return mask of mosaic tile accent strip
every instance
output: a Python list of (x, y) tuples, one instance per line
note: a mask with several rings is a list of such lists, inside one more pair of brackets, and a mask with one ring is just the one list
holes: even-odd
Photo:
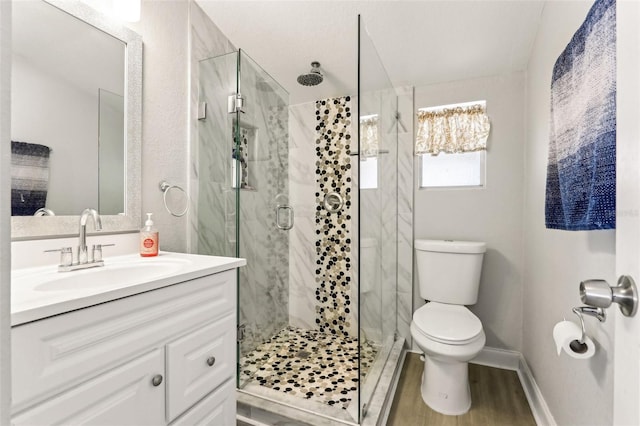
[[(297, 397), (303, 398), (346, 409), (352, 400), (357, 398), (357, 391), (359, 382), (358, 371), (358, 362), (357, 339), (338, 336), (313, 330), (305, 330), (289, 326), (245, 356), (240, 359), (241, 385), (253, 381), (265, 387)], [(361, 380), (365, 378), (378, 353), (377, 348), (366, 342), (362, 345), (360, 362)]]
[[(350, 96), (316, 101), (316, 214), (315, 218), (316, 228), (316, 302), (316, 323), (320, 331), (342, 336), (348, 337), (351, 323), (355, 321), (351, 314), (351, 267), (350, 240), (351, 173), (350, 154), (351, 132), (351, 119)], [(324, 197), (330, 193), (336, 193), (344, 199), (344, 205), (340, 211), (330, 213), (323, 207)]]

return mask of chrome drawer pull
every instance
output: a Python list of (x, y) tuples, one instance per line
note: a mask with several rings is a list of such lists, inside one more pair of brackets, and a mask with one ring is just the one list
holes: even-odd
[(157, 375), (156, 375), (152, 378), (152, 382), (153, 386), (158, 386), (162, 383), (163, 379), (163, 376), (159, 374)]
[(208, 366), (212, 366), (214, 365), (216, 360), (214, 356), (207, 358), (206, 362)]

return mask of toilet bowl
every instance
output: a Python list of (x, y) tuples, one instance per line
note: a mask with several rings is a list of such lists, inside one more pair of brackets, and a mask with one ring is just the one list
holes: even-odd
[(418, 309), (414, 314), (410, 328), (412, 337), (417, 345), (425, 354), (425, 361), (421, 387), (421, 394), (425, 403), (435, 411), (448, 415), (458, 415), (466, 413), (472, 404), (468, 382), (468, 362), (476, 356), (483, 349), (486, 339), (480, 320), (464, 306), (443, 304), (431, 302)]
[(447, 415), (460, 415), (468, 411), (471, 406), (471, 399), (468, 381), (468, 362), (482, 350), (486, 340), (481, 321), (465, 306), (475, 304), (477, 300), (483, 257), (486, 250), (486, 244), (482, 242), (443, 240), (415, 240), (416, 259), (420, 294), (428, 303), (414, 312), (413, 319), (410, 328), (412, 336), (417, 345), (425, 353), (425, 361), (421, 389), (423, 401), (434, 410)]

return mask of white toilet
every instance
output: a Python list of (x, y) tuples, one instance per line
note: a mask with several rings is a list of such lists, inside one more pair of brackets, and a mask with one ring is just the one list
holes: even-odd
[(483, 257), (486, 250), (486, 244), (482, 242), (473, 242), (442, 240), (416, 240), (415, 245), (420, 295), (429, 302), (414, 312), (411, 327), (411, 334), (418, 347), (426, 354), (421, 389), (422, 398), (429, 407), (438, 412), (448, 415), (460, 415), (468, 411), (471, 405), (471, 400), (468, 379), (468, 361), (474, 358), (483, 348), (486, 340), (481, 321), (464, 306), (476, 304)]

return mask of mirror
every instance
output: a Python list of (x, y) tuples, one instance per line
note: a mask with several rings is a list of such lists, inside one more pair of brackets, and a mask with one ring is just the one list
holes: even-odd
[(142, 42), (139, 35), (80, 2), (38, 0), (26, 2), (14, 2), (12, 17), (12, 143), (12, 239), (77, 234), (77, 216), (84, 208), (93, 207), (100, 211), (106, 231), (132, 230), (139, 228), (140, 208), (141, 64)]

